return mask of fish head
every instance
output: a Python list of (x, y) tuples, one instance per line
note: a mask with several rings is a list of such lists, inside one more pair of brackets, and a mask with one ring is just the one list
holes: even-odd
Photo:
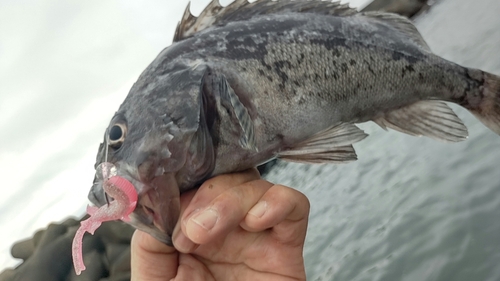
[(144, 71), (132, 88), (127, 97), (114, 116), (105, 132), (104, 141), (99, 148), (96, 161), (96, 174), (89, 196), (90, 201), (98, 207), (108, 203), (110, 199), (103, 189), (103, 183), (109, 176), (118, 175), (130, 181), (134, 186), (138, 194), (137, 206), (128, 222), (135, 227), (148, 233), (160, 241), (171, 245), (171, 236), (180, 214), (180, 193), (194, 187), (210, 174), (214, 166), (214, 155), (212, 141), (204, 112), (200, 83), (203, 77), (203, 69), (186, 65), (176, 65), (176, 67), (162, 67), (154, 63)]

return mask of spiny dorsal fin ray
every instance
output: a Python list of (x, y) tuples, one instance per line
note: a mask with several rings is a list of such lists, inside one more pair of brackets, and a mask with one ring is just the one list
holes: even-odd
[(418, 136), (426, 136), (438, 140), (448, 142), (457, 142), (465, 140), (468, 135), (467, 129), (460, 119), (456, 115), (450, 107), (443, 102), (426, 100), (428, 101), (421, 101), (405, 107), (385, 113), (373, 121), (384, 129), (389, 128), (411, 135)]
[(279, 153), (278, 158), (288, 161), (306, 163), (337, 163), (355, 161), (357, 158), (355, 151), (351, 144), (359, 141), (367, 137), (367, 134), (353, 124), (342, 124), (328, 128), (314, 135), (310, 138), (300, 143), (296, 144), (292, 147)]
[(178, 25), (174, 37), (174, 42), (180, 41), (208, 28), (223, 25), (229, 22), (248, 20), (256, 16), (261, 15), (283, 13), (312, 13), (326, 15), (346, 16), (356, 14), (358, 10), (349, 8), (348, 4), (340, 4), (340, 2), (334, 2), (318, 0), (309, 0), (305, 1), (293, 0), (259, 0), (251, 3), (246, 0), (236, 0), (227, 6), (222, 8), (218, 0), (213, 0), (202, 12), (199, 17), (195, 17), (189, 12), (190, 7), (189, 3), (181, 20)]
[(403, 16), (396, 14), (381, 12), (373, 11), (375, 12), (367, 12), (359, 13), (359, 16), (364, 16), (373, 18), (386, 23), (390, 25), (398, 30), (407, 36), (408, 36), (418, 45), (430, 51), (429, 47), (420, 33), (413, 23), (407, 18)]
[(190, 6), (191, 2), (188, 2), (182, 18), (180, 22), (178, 24), (174, 35), (173, 42), (176, 42), (181, 40), (185, 38), (183, 35), (184, 32), (191, 29), (196, 22), (197, 18), (191, 14), (190, 10)]

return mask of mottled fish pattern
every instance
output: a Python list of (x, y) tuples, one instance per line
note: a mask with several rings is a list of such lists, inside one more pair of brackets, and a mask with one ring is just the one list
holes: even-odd
[[(213, 0), (198, 17), (192, 16), (188, 7), (177, 28), (172, 45), (163, 50), (141, 75), (111, 121), (98, 154), (96, 166), (105, 161), (115, 164), (118, 174), (133, 183), (139, 194), (138, 207), (132, 216), (131, 224), (168, 243), (179, 214), (179, 194), (195, 187), (208, 178), (220, 174), (247, 169), (275, 158), (304, 163), (340, 163), (356, 160), (357, 156), (352, 145), (368, 136), (354, 124), (368, 121), (415, 136), (425, 136), (447, 142), (463, 141), (467, 136), (467, 128), (444, 101), (464, 106), (495, 133), (500, 134), (500, 77), (489, 73), (461, 66), (434, 55), (409, 19), (394, 14), (373, 12), (360, 13), (338, 2), (318, 1), (260, 0), (250, 3), (245, 0), (238, 0), (225, 7)], [(106, 197), (102, 189), (102, 180), (97, 177), (88, 198), (98, 206), (106, 204)]]

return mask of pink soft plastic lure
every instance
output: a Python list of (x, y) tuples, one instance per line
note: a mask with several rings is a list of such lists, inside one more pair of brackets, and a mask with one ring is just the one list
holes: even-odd
[(81, 226), (77, 231), (74, 238), (72, 248), (72, 254), (74, 267), (77, 275), (80, 275), (82, 271), (86, 269), (83, 260), (82, 246), (84, 233), (88, 232), (93, 235), (96, 229), (100, 226), (102, 222), (117, 220), (121, 219), (125, 221), (129, 221), (129, 216), (134, 210), (136, 206), (138, 197), (137, 193), (132, 183), (124, 178), (119, 176), (113, 176), (104, 181), (103, 188), (106, 193), (114, 199), (110, 203), (99, 208), (92, 206), (87, 206), (87, 213), (91, 216), (86, 220), (81, 222)]

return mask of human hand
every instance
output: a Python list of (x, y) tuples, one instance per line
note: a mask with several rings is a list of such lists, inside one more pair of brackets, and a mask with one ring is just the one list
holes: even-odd
[(168, 280), (215, 280), (219, 281), (230, 280), (305, 280), (305, 273), (303, 257), (303, 249), (307, 226), (309, 210), (309, 201), (303, 194), (293, 189), (280, 185), (275, 185), (260, 178), (257, 170), (253, 169), (244, 172), (218, 176), (208, 180), (197, 190), (187, 192), (181, 196), (181, 218), (177, 224), (173, 234), (173, 241), (175, 248), (163, 244), (144, 232), (137, 230), (134, 234), (131, 243), (132, 256), (131, 261), (132, 275), (131, 280), (151, 281)]

